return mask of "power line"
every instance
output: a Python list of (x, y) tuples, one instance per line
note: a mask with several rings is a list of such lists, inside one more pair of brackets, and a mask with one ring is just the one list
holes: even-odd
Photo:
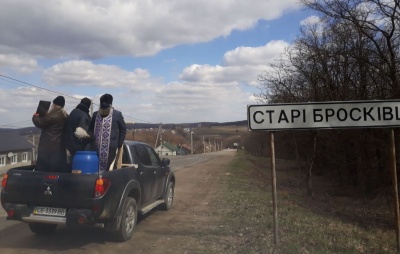
[[(36, 88), (53, 94), (60, 95), (65, 96), (63, 97), (71, 98), (75, 100), (80, 100), (80, 99), (70, 95), (62, 93), (52, 90), (41, 87), (37, 85), (34, 85), (17, 79), (1, 74), (0, 73), (0, 78), (4, 79), (3, 80), (12, 84), (19, 85), (28, 86)], [(133, 119), (131, 120), (142, 122), (140, 123), (156, 124), (151, 122), (143, 120), (127, 115), (124, 114), (124, 118)], [(31, 122), (28, 120), (25, 121), (17, 122), (8, 124), (4, 124), (0, 125), (0, 126), (5, 127), (11, 127), (18, 128), (18, 127), (14, 125), (27, 122)], [(93, 105), (100, 106), (99, 104), (92, 102)]]
[(0, 74), (0, 76), (9, 80), (11, 80), (18, 83), (33, 87), (58, 95), (62, 95), (62, 96), (74, 99), (78, 99), (76, 97), (68, 95), (69, 94), (64, 94), (59, 92), (48, 89), (35, 85), (22, 81), (16, 79)]

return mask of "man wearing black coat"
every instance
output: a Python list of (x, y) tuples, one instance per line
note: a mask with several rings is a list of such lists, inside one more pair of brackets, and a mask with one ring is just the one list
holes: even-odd
[(77, 151), (84, 151), (86, 147), (90, 142), (90, 136), (88, 132), (91, 120), (90, 116), (89, 111), (91, 104), (91, 100), (85, 97), (81, 101), (76, 107), (76, 108), (72, 110), (67, 119), (65, 125), (65, 140), (66, 146), (71, 156), (71, 161)]
[(111, 166), (116, 158), (117, 150), (121, 150), (126, 134), (126, 127), (124, 119), (121, 112), (112, 108), (113, 97), (109, 94), (105, 94), (100, 97), (100, 107), (98, 111), (94, 112), (89, 129), (89, 131), (93, 137), (94, 141), (94, 145), (99, 156), (99, 168), (101, 172), (109, 171)]

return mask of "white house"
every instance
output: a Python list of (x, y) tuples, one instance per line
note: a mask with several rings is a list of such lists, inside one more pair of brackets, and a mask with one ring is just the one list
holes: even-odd
[(175, 146), (167, 142), (164, 142), (164, 143), (157, 147), (155, 150), (159, 156), (166, 156), (173, 155), (177, 155), (178, 148)]
[(4, 130), (0, 130), (0, 169), (5, 170), (14, 167), (32, 164), (36, 157), (35, 152), (37, 147), (31, 143), (16, 131)]

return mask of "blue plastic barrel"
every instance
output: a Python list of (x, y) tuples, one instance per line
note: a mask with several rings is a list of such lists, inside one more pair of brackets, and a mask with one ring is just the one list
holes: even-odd
[(72, 167), (72, 173), (77, 173), (88, 174), (97, 173), (98, 171), (99, 163), (99, 159), (96, 151), (77, 151), (74, 157), (73, 156)]

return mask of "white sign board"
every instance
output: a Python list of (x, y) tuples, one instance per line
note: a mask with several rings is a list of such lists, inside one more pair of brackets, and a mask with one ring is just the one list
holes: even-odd
[(345, 128), (358, 128), (391, 127), (400, 126), (400, 101), (388, 100), (390, 101), (357, 101), (335, 102), (279, 104), (253, 105), (248, 105), (247, 109), (248, 125), (249, 130), (267, 130), (271, 131), (275, 130), (296, 129), (322, 129)]

